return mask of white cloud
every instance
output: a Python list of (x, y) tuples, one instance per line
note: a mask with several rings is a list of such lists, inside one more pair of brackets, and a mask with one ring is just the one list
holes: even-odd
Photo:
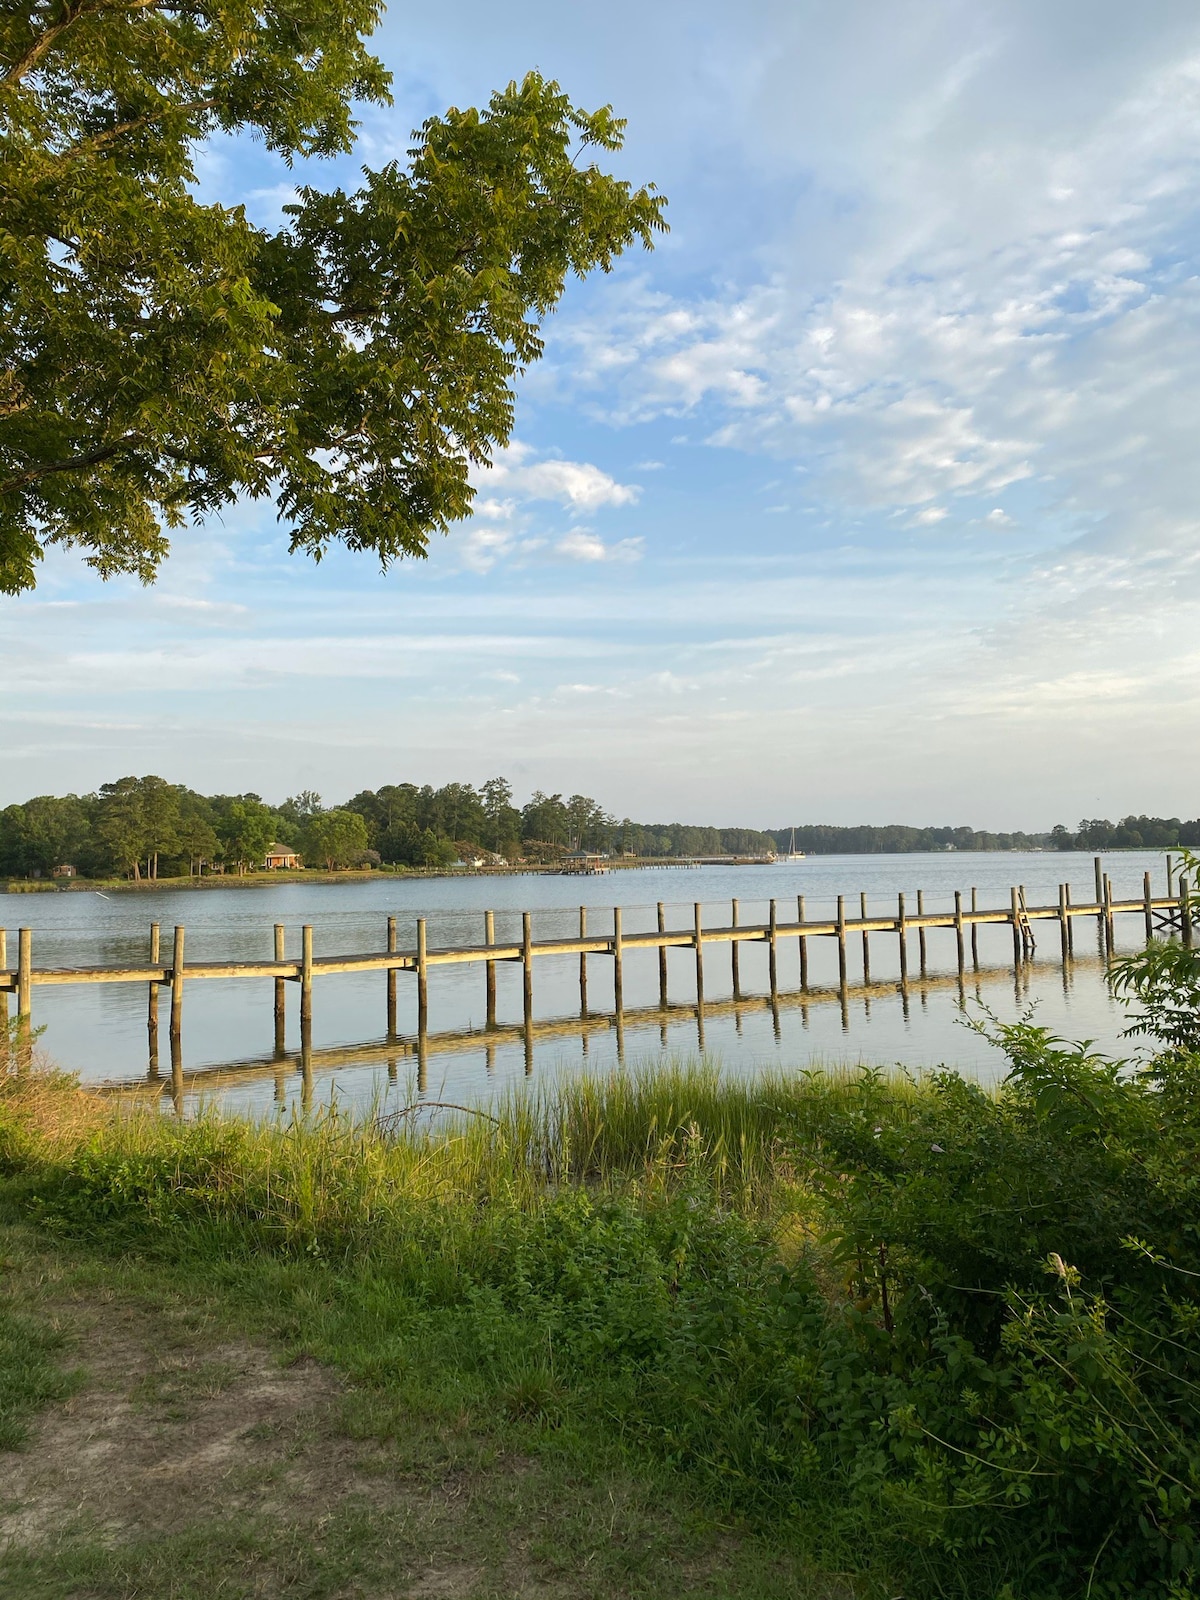
[(536, 460), (531, 449), (521, 441), (513, 441), (507, 449), (499, 454), (491, 467), (479, 470), (475, 482), (489, 491), (495, 489), (516, 501), (552, 501), (574, 512), (592, 512), (605, 507), (619, 507), (635, 504), (641, 491), (636, 485), (622, 484), (594, 464), (553, 458)]
[(632, 537), (606, 544), (603, 540), (588, 531), (579, 529), (570, 532), (557, 542), (554, 547), (557, 552), (568, 559), (585, 562), (635, 562), (641, 560), (643, 555), (643, 538)]

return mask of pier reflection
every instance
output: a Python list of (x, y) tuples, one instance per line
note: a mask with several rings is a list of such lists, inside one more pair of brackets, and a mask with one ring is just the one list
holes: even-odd
[[(699, 1000), (598, 1011), (584, 1004), (577, 1014), (537, 1020), (526, 1007), (519, 1021), (497, 1022), (493, 1002), (485, 1025), (389, 1034), (355, 1043), (317, 1048), (312, 1041), (312, 1015), (301, 1011), (299, 1048), (288, 1048), (282, 1019), (278, 1024), (272, 1053), (185, 1069), (179, 1036), (170, 1034), (170, 1078), (160, 1072), (157, 1017), (150, 1013), (148, 1073), (140, 1083), (111, 1083), (100, 1086), (106, 1094), (159, 1097), (180, 1116), (199, 1098), (240, 1099), (241, 1092), (271, 1083), (271, 1100), (278, 1106), (297, 1101), (304, 1112), (313, 1107), (318, 1082), (332, 1074), (385, 1071), (388, 1085), (414, 1080), (417, 1095), (428, 1095), (432, 1069), (443, 1058), (456, 1057), (460, 1076), (474, 1061), (482, 1092), (496, 1076), (498, 1053), (515, 1050), (526, 1080), (534, 1076), (537, 1051), (559, 1044), (585, 1067), (601, 1040), (618, 1068), (627, 1065), (626, 1033), (656, 1039), (662, 1052), (706, 1056), (713, 1026), (731, 1026), (737, 1040), (758, 1026), (778, 1049), (794, 1023), (804, 1035), (822, 1013), (840, 1018), (840, 1032), (850, 1036), (856, 1017), (869, 1024), (875, 1005), (897, 1002), (906, 1023), (911, 1016), (913, 999), (927, 1016), (931, 1000), (941, 997), (962, 1013), (972, 1001), (985, 1004), (990, 986), (1009, 986), (1018, 1009), (1026, 1009), (1050, 970), (1048, 963), (982, 966), (973, 958), (970, 984), (959, 970), (915, 977), (814, 986), (801, 990), (748, 994), (741, 988), (724, 998), (706, 999), (699, 962)], [(1069, 998), (1079, 973), (1102, 985), (1108, 964), (1099, 958), (1066, 962), (1060, 969), (1062, 994)], [(586, 971), (580, 971), (581, 992), (586, 1003)]]

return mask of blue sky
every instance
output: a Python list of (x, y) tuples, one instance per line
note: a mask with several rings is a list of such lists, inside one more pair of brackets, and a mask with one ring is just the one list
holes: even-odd
[[(364, 558), (294, 559), (269, 508), (248, 505), (178, 537), (156, 588), (96, 581), (67, 553), (51, 555), (35, 595), (1, 601), (0, 802), (150, 770), (206, 790), (319, 791), (330, 801), (385, 782), (510, 777), (522, 796), (535, 787), (588, 791), (621, 815), (758, 825), (890, 819), (1035, 827), (1134, 810), (1199, 814), (1198, 673), (1200, 13), (1188, 3), (860, 0), (832, 5), (611, 0), (602, 9), (513, 0), (504, 8), (468, 3), (391, 9), (375, 45), (396, 75), (394, 108), (365, 113), (358, 156), (305, 175), (329, 183), (404, 153), (412, 126), (449, 103), (472, 104), (535, 65), (586, 106), (609, 102), (630, 121), (620, 171), (668, 193), (672, 233), (652, 255), (631, 255), (610, 278), (573, 285), (549, 326), (546, 360), (522, 381), (514, 446), (480, 482), (476, 513), (420, 563), (381, 574)], [(255, 146), (223, 145), (203, 155), (204, 191), (274, 219), (296, 180)]]

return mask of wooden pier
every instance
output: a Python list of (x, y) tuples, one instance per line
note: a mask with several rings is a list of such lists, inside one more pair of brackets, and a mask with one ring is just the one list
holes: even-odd
[(534, 967), (543, 956), (578, 957), (581, 1016), (588, 1017), (588, 959), (595, 956), (612, 961), (615, 1015), (623, 1016), (623, 963), (632, 952), (657, 951), (660, 1010), (669, 1011), (667, 952), (673, 948), (693, 951), (696, 1009), (704, 1012), (704, 949), (721, 944), (730, 946), (734, 1004), (741, 1000), (739, 955), (742, 944), (766, 944), (771, 998), (778, 998), (778, 944), (798, 941), (801, 995), (809, 989), (809, 940), (824, 939), (836, 942), (839, 993), (844, 1007), (850, 988), (848, 948), (852, 940), (861, 940), (862, 985), (871, 988), (871, 936), (897, 939), (901, 992), (909, 984), (910, 936), (916, 933), (920, 979), (928, 978), (928, 933), (946, 929), (954, 933), (958, 981), (965, 981), (969, 935), (971, 969), (979, 972), (978, 928), (991, 924), (1011, 927), (1014, 966), (1018, 971), (1036, 949), (1035, 926), (1056, 923), (1062, 962), (1073, 959), (1074, 925), (1080, 918), (1096, 920), (1104, 952), (1112, 955), (1116, 916), (1140, 917), (1147, 939), (1164, 932), (1192, 944), (1194, 911), (1186, 877), (1175, 883), (1169, 856), (1166, 895), (1154, 896), (1148, 872), (1139, 898), (1117, 900), (1097, 857), (1095, 899), (1073, 903), (1068, 885), (1061, 885), (1054, 905), (1029, 906), (1023, 888), (1013, 886), (1007, 907), (982, 908), (972, 888), (969, 906), (957, 892), (952, 911), (926, 911), (924, 892), (917, 892), (915, 911), (899, 893), (894, 910), (871, 910), (866, 894), (859, 895), (856, 916), (847, 915), (846, 897), (839, 894), (834, 917), (808, 920), (803, 895), (795, 901), (796, 916), (781, 915), (779, 902), (772, 899), (766, 923), (742, 923), (737, 900), (731, 903), (729, 922), (706, 927), (703, 904), (696, 902), (689, 927), (667, 928), (665, 904), (658, 903), (655, 929), (626, 932), (620, 906), (612, 909), (610, 930), (588, 928), (588, 907), (579, 908), (579, 936), (535, 940), (532, 912), (521, 913), (521, 938), (496, 941), (494, 912), (481, 913), (483, 941), (476, 945), (429, 948), (426, 918), (417, 919), (415, 949), (398, 949), (396, 918), (387, 918), (385, 948), (373, 952), (320, 956), (314, 953), (312, 925), (302, 926), (300, 956), (285, 958), (285, 927), (274, 925), (273, 959), (253, 961), (187, 961), (185, 927), (174, 927), (169, 960), (164, 961), (160, 925), (150, 927), (146, 961), (111, 966), (35, 967), (32, 931), (18, 930), (14, 966), (10, 938), (0, 929), (0, 1048), (9, 1048), (9, 994), (18, 999), (15, 1035), (17, 1065), (28, 1059), (32, 1038), (33, 989), (45, 986), (141, 983), (147, 985), (151, 1072), (158, 1062), (158, 991), (166, 985), (171, 995), (169, 1029), (173, 1073), (180, 1071), (184, 997), (188, 983), (217, 979), (274, 979), (275, 1052), (284, 1054), (286, 984), (300, 987), (301, 1052), (311, 1052), (313, 989), (316, 979), (344, 973), (383, 972), (386, 976), (387, 1039), (397, 1039), (397, 973), (415, 974), (418, 1041), (428, 1036), (430, 969), (478, 963), (484, 967), (487, 1029), (496, 1029), (496, 964), (521, 964), (524, 1032), (533, 1030)]

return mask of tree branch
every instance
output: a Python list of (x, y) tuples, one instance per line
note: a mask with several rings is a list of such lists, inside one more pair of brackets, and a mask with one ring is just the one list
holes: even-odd
[(65, 160), (102, 148), (122, 136), (158, 122), (172, 113), (187, 115), (215, 108), (220, 103), (216, 97), (181, 105), (167, 104), (158, 112), (133, 119), (104, 130), (56, 153), (57, 160)]
[(163, 8), (163, 0), (120, 0), (114, 5), (111, 0), (78, 0), (74, 6), (67, 1), (62, 20), (48, 27), (34, 39), (23, 54), (0, 74), (0, 87), (15, 84), (34, 67), (58, 37), (82, 17), (108, 10), (138, 11)]
[(131, 434), (115, 442), (85, 453), (57, 461), (42, 463), (0, 483), (0, 495), (12, 493), (53, 474), (79, 470), (102, 463), (141, 441), (141, 435)]

